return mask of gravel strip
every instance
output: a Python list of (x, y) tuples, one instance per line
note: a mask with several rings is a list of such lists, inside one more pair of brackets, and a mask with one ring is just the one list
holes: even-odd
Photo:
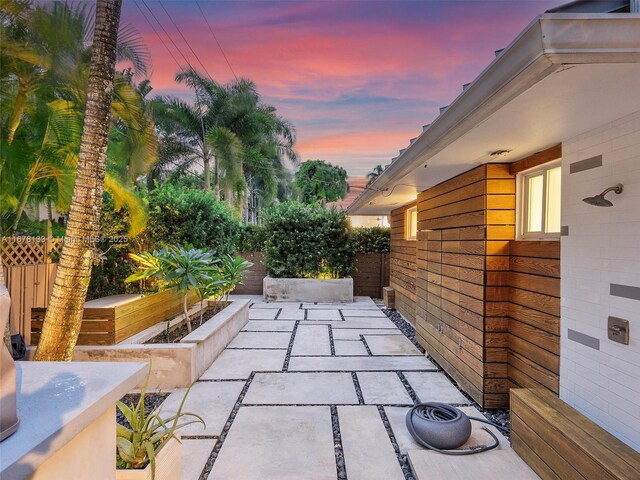
[(397, 458), (406, 480), (415, 480), (414, 474), (406, 454), (401, 454), (398, 444), (383, 406), (379, 405), (377, 407), (393, 448), (394, 448)]
[(341, 439), (341, 435), (337, 408), (334, 404), (330, 406), (331, 412), (332, 424), (334, 444), (334, 448), (336, 460), (337, 478), (341, 480), (346, 480), (347, 478), (346, 468), (344, 458), (343, 447)]

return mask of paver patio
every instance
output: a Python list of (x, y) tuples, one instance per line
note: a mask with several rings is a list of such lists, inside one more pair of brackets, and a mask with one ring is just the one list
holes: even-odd
[[(457, 465), (450, 458), (423, 449), (412, 440), (404, 424), (405, 411), (417, 400), (453, 403), (472, 414), (482, 416), (471, 403), (402, 333), (368, 297), (356, 297), (354, 304), (267, 304), (256, 298), (250, 310), (250, 321), (193, 387), (185, 409), (204, 416), (208, 427), (195, 426), (184, 431), (183, 476), (184, 480), (263, 480), (300, 479), (401, 480), (409, 473), (407, 459), (413, 466), (413, 479), (433, 479), (432, 472), (439, 472), (440, 478)], [(535, 478), (532, 472), (510, 448), (508, 441), (498, 434), (502, 440), (497, 453), (486, 459), (497, 462), (496, 471), (509, 471), (512, 478)], [(488, 443), (488, 435), (475, 424), (470, 444)], [(182, 394), (182, 389), (169, 396), (165, 410), (174, 409)]]

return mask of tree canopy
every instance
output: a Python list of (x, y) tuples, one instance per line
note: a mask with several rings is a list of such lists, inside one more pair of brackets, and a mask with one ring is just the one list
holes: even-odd
[(339, 166), (335, 166), (322, 160), (310, 160), (302, 163), (295, 175), (295, 182), (300, 191), (302, 201), (306, 203), (319, 203), (334, 202), (344, 198), (348, 192), (349, 188), (347, 181), (347, 173), (345, 169)]

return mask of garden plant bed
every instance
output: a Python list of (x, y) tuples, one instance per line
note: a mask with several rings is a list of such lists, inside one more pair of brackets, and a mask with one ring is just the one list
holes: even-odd
[[(159, 389), (186, 388), (199, 378), (247, 323), (250, 299), (238, 299), (228, 302), (226, 307), (180, 340), (173, 343), (161, 343), (147, 344), (143, 342), (163, 331), (162, 326), (160, 331), (154, 331), (152, 335), (142, 336), (139, 343), (128, 342), (115, 345), (87, 346), (75, 346), (73, 361), (120, 362), (143, 362), (151, 364), (151, 372), (148, 385), (149, 390)], [(31, 359), (36, 348), (29, 346), (28, 351)]]
[[(162, 332), (148, 340), (143, 342), (145, 344), (157, 344), (176, 343), (180, 341), (189, 334), (186, 321), (182, 320), (181, 322), (170, 327), (168, 335), (166, 329)], [(202, 315), (202, 323), (200, 323), (201, 316), (199, 311), (190, 315), (190, 318), (192, 325), (192, 329), (195, 330), (203, 325), (226, 307), (230, 302), (220, 302), (215, 304), (210, 303), (206, 306)]]

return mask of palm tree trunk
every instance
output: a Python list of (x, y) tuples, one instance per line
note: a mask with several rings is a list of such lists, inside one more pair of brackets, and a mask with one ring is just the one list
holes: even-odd
[(28, 87), (21, 82), (20, 82), (13, 110), (9, 120), (7, 129), (8, 131), (7, 135), (8, 143), (12, 143), (16, 131), (21, 122), (22, 116), (26, 108)]
[(13, 224), (11, 230), (14, 234), (18, 227), (21, 218), (24, 211), (26, 207), (26, 204), (28, 200), (30, 195), (30, 191), (32, 184), (31, 178), (28, 178), (23, 195), (16, 211), (16, 216)]
[(92, 269), (94, 254), (95, 237), (99, 234), (105, 171), (107, 142), (110, 123), (110, 107), (112, 99), (117, 37), (122, 0), (97, 0), (92, 54), (88, 80), (88, 92), (76, 178), (64, 245), (62, 250), (52, 293), (44, 322), (40, 341), (35, 354), (35, 360), (56, 361), (71, 361), (82, 322), (83, 309)]
[(210, 161), (209, 157), (208, 157), (205, 152), (205, 156), (203, 160), (204, 168), (204, 173), (203, 171), (204, 179), (204, 190), (206, 191), (210, 191), (211, 189), (211, 176)]
[(218, 164), (217, 159), (214, 154), (213, 160), (214, 166), (214, 190), (215, 198), (216, 200), (220, 200), (220, 190), (219, 183)]

